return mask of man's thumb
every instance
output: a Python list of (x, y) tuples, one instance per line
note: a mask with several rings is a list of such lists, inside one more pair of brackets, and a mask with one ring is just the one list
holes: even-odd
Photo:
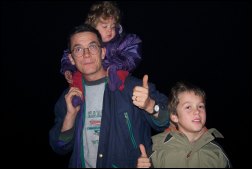
[(144, 75), (143, 80), (143, 87), (148, 89), (148, 75)]
[(143, 144), (140, 144), (139, 146), (141, 153), (141, 157), (147, 157), (147, 154), (145, 148)]

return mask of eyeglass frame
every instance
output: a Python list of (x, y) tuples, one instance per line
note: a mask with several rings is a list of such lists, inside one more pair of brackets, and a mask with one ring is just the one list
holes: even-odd
[[(85, 52), (86, 53), (85, 49), (88, 49), (88, 52), (92, 55), (94, 55), (98, 53), (100, 47), (101, 49), (102, 47), (102, 46), (97, 44), (96, 42), (91, 42), (88, 46), (87, 48), (84, 48), (79, 45), (75, 46), (71, 51), (70, 53), (73, 54), (74, 57), (79, 58), (83, 56), (84, 56)], [(90, 50), (91, 45), (92, 46), (95, 46), (97, 50), (97, 51), (94, 52), (96, 53), (90, 52), (93, 50)], [(80, 51), (81, 54), (79, 55), (74, 54), (77, 53), (73, 51), (76, 49), (81, 49), (82, 51), (83, 52)]]

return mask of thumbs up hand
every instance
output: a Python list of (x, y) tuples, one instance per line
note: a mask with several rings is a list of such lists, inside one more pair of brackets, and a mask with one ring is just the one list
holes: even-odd
[(133, 97), (132, 95), (133, 104), (137, 106), (142, 109), (145, 109), (147, 104), (148, 104), (150, 98), (149, 97), (148, 80), (148, 75), (144, 75), (143, 80), (143, 85), (141, 86), (135, 86), (133, 90)]
[(140, 108), (141, 109), (143, 109), (148, 112), (151, 113), (153, 112), (153, 108), (155, 103), (155, 101), (150, 98), (149, 95), (149, 90), (148, 79), (148, 75), (144, 75), (143, 79), (143, 83), (142, 86), (135, 86), (133, 90), (133, 97), (132, 95), (133, 104)]
[(147, 89), (149, 88), (148, 83), (148, 75), (144, 75), (143, 80), (143, 87)]
[(145, 148), (143, 144), (140, 144), (139, 146), (141, 153), (141, 155), (138, 159), (137, 164), (137, 168), (150, 168), (151, 166), (150, 160), (147, 155)]

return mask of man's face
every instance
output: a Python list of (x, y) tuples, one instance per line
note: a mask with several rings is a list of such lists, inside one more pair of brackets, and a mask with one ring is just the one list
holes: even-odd
[[(100, 44), (95, 34), (91, 32), (82, 32), (76, 34), (71, 37), (71, 52), (70, 59), (72, 62), (76, 67), (84, 76), (85, 77), (90, 79), (91, 80), (95, 80), (100, 78), (103, 77), (103, 73), (102, 60), (105, 56), (105, 48), (101, 48)], [(79, 55), (77, 55), (77, 54), (80, 50)]]

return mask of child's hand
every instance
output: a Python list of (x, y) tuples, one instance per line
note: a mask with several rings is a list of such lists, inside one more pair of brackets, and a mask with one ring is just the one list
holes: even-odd
[(69, 84), (72, 84), (73, 83), (72, 76), (72, 72), (69, 71), (65, 71), (64, 74), (65, 78)]

